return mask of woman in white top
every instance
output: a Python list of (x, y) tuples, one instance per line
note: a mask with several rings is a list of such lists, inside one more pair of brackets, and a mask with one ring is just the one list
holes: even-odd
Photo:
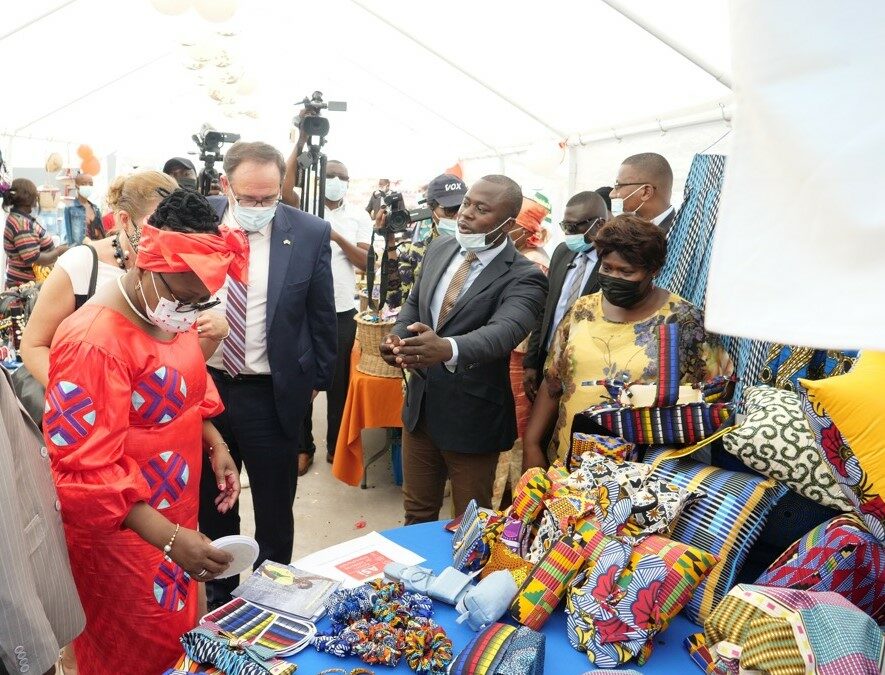
[[(20, 352), (25, 366), (35, 379), (45, 387), (48, 380), (50, 346), (58, 326), (88, 299), (91, 278), (97, 256), (97, 279), (96, 288), (123, 275), (134, 263), (142, 225), (153, 212), (164, 194), (178, 188), (176, 181), (168, 175), (155, 171), (143, 171), (115, 179), (108, 191), (107, 204), (114, 215), (116, 233), (91, 244), (94, 254), (89, 246), (74, 247), (58, 258), (53, 270), (41, 288), (36, 305), (23, 333)], [(225, 337), (228, 329), (225, 319), (217, 314), (207, 311), (198, 323), (204, 355), (208, 358), (217, 348), (219, 341)]]

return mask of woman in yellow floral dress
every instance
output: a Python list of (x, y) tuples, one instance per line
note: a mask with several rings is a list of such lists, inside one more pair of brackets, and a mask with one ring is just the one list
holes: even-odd
[(591, 383), (603, 379), (650, 384), (658, 382), (658, 326), (665, 323), (678, 323), (680, 382), (687, 384), (733, 373), (733, 366), (718, 337), (705, 331), (702, 310), (675, 294), (654, 285), (654, 279), (666, 259), (666, 238), (658, 226), (631, 215), (622, 215), (611, 221), (599, 231), (595, 243), (600, 259), (599, 277), (601, 292), (579, 298), (558, 327), (545, 367), (545, 376), (539, 388), (525, 435), (523, 469), (547, 464), (547, 457), (542, 444), (554, 424), (549, 458), (564, 458), (569, 448), (572, 420), (576, 414), (609, 398), (607, 390)]

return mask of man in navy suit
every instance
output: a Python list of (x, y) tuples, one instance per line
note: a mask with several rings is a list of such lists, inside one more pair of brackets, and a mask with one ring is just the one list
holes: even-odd
[[(279, 202), (285, 164), (281, 154), (269, 144), (236, 142), (224, 158), (223, 197), (210, 198), (224, 224), (245, 230), (250, 246), (248, 285), (229, 279), (217, 297), (231, 330), (207, 364), (225, 405), (225, 412), (214, 420), (239, 468), (244, 464), (249, 474), (254, 507), (259, 556), (256, 565), (267, 559), (282, 563), (290, 563), (294, 534), (293, 506), (297, 484), (299, 435), (305, 413), (316, 392), (330, 388), (336, 355), (337, 321), (331, 269), (330, 224), (318, 218)], [(238, 508), (221, 515), (213, 505), (218, 493), (211, 471), (202, 471), (200, 530), (212, 539), (239, 533)], [(239, 580), (235, 577), (206, 584), (210, 607), (226, 602)]]

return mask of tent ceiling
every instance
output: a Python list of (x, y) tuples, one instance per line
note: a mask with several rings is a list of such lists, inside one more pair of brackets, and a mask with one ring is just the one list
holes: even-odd
[[(240, 132), (245, 138), (262, 138), (285, 148), (295, 101), (316, 89), (350, 104), (347, 113), (333, 113), (328, 153), (353, 162), (352, 170), (377, 173), (432, 170), (467, 155), (669, 116), (675, 112), (730, 99), (728, 88), (600, 1), (555, 0), (539, 3), (528, 0), (475, 2), (453, 0), (429, 9), (425, 3), (403, 0), (325, 0), (313, 3), (241, 0), (234, 19), (224, 24), (207, 23), (193, 9), (180, 16), (162, 16), (145, 0), (74, 0), (58, 11), (0, 41), (0, 55), (6, 64), (17, 63), (32, 75), (18, 104), (5, 106), (1, 132), (91, 143), (100, 154), (114, 151), (150, 163), (191, 149), (190, 135), (206, 120), (220, 130)], [(729, 72), (726, 0), (697, 3), (686, 0), (664, 0), (653, 3), (629, 0), (649, 21), (720, 69)], [(195, 42), (204, 54), (223, 47), (231, 56), (232, 68), (255, 82), (254, 94), (234, 94), (237, 102), (224, 107), (209, 98), (211, 87), (198, 85), (223, 71), (212, 63), (192, 71), (194, 49), (180, 43)], [(4, 7), (4, 25), (10, 30), (66, 3), (62, 0), (31, 0)], [(257, 120), (237, 114), (246, 110), (256, 111)]]

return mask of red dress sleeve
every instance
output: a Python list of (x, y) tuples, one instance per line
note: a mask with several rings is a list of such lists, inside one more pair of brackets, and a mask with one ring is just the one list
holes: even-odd
[(45, 439), (51, 454), (52, 465), (64, 521), (72, 526), (105, 531), (119, 529), (134, 504), (149, 500), (151, 492), (136, 460), (125, 453), (125, 443), (129, 427), (129, 413), (132, 390), (129, 371), (125, 363), (99, 347), (83, 342), (64, 342), (53, 347), (50, 356), (50, 377), (47, 389), (43, 423)]
[(225, 409), (214, 381), (214, 380), (206, 371), (206, 389), (204, 398), (200, 405), (200, 412), (203, 420), (211, 419), (221, 414)]

